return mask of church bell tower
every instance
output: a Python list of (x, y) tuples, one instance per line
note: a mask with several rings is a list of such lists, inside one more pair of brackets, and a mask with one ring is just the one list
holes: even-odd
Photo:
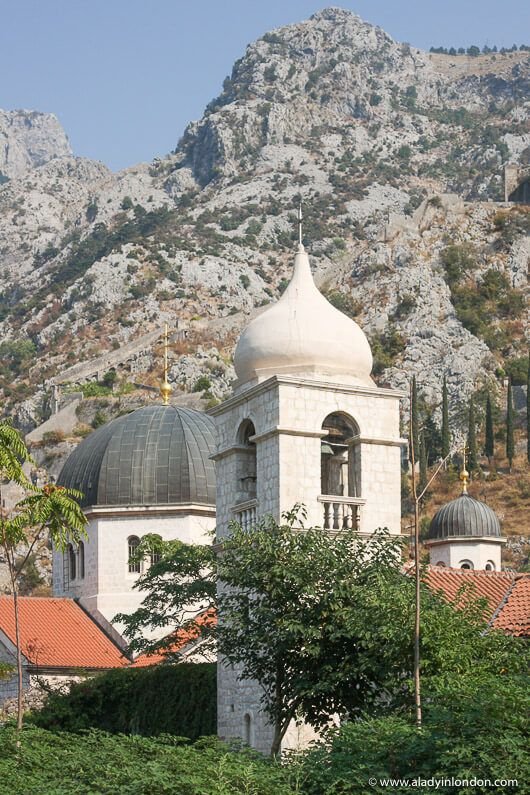
[[(252, 320), (240, 336), (233, 360), (238, 378), (231, 397), (211, 411), (216, 423), (217, 534), (220, 539), (229, 532), (229, 522), (234, 519), (249, 530), (259, 517), (270, 514), (276, 521), (296, 503), (303, 503), (307, 511), (306, 526), (321, 526), (333, 533), (355, 527), (363, 537), (384, 526), (393, 534), (400, 534), (400, 467), (399, 402), (402, 392), (377, 387), (371, 377), (372, 356), (368, 340), (359, 326), (331, 305), (317, 289), (300, 235), (292, 279), (279, 301)], [(218, 727), (221, 738), (239, 737), (261, 751), (269, 750), (272, 729), (259, 709), (259, 690), (255, 682), (238, 679), (237, 672), (219, 661)], [(296, 746), (296, 737), (288, 732), (282, 747)]]

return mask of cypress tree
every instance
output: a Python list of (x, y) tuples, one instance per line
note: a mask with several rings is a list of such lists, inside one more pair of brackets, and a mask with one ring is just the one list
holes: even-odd
[(468, 456), (468, 469), (471, 474), (478, 469), (477, 442), (476, 440), (475, 413), (473, 399), (471, 399), (469, 406), (469, 419), (467, 440)]
[(509, 464), (509, 471), (511, 472), (514, 455), (515, 446), (514, 439), (514, 415), (512, 391), (512, 380), (510, 376), (508, 385), (507, 398), (506, 421), (506, 454)]
[(444, 374), (442, 396), (442, 458), (446, 458), (450, 452), (450, 437), (449, 422), (448, 399), (446, 377)]
[(494, 433), (492, 409), (490, 393), (487, 397), (486, 409), (485, 428), (485, 443), (484, 452), (487, 457), (491, 468), (491, 460), (494, 455)]
[[(411, 416), (410, 420), (411, 424), (411, 436), (414, 449), (414, 454), (415, 462), (418, 462), (419, 458), (419, 429), (418, 406), (418, 400), (416, 378), (417, 377), (413, 376), (412, 385), (411, 412)], [(409, 457), (412, 462), (412, 457), (410, 453)]]
[(527, 448), (527, 459), (530, 464), (530, 353), (529, 351), (528, 359), (527, 382), (527, 410), (526, 414)]
[(427, 450), (426, 441), (423, 433), (422, 432), (419, 442), (419, 468), (420, 472), (419, 485), (420, 494), (425, 489), (428, 479), (428, 473)]

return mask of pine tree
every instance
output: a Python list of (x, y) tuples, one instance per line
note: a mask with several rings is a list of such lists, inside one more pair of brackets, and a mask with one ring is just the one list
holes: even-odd
[[(410, 420), (411, 424), (411, 435), (414, 448), (414, 453), (415, 461), (418, 462), (419, 450), (419, 428), (418, 405), (418, 399), (416, 377), (413, 375), (412, 386), (411, 409), (411, 416)], [(410, 459), (412, 462), (412, 458), (410, 454)]]
[(448, 397), (446, 378), (444, 375), (442, 395), (442, 458), (446, 459), (450, 452), (450, 445), (451, 441), (450, 437), (449, 420)]
[(528, 359), (527, 382), (527, 415), (526, 419), (527, 441), (527, 459), (530, 464), (530, 350), (529, 352)]
[(468, 458), (468, 469), (471, 474), (478, 469), (477, 443), (476, 440), (475, 413), (473, 399), (471, 399), (469, 406), (469, 419), (467, 440)]
[(492, 410), (491, 397), (488, 393), (486, 406), (485, 429), (485, 443), (484, 452), (488, 459), (489, 465), (491, 469), (491, 460), (494, 455), (494, 431)]
[(514, 436), (514, 415), (512, 391), (512, 382), (511, 376), (508, 385), (507, 398), (506, 421), (506, 454), (509, 464), (509, 471), (511, 472), (515, 449)]

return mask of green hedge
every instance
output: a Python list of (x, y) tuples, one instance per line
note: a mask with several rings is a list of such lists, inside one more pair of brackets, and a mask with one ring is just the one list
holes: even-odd
[(45, 729), (75, 732), (95, 728), (112, 733), (138, 734), (148, 736), (166, 733), (188, 738), (193, 740), (201, 736), (216, 734), (216, 664), (205, 663), (197, 664), (183, 663), (175, 665), (164, 665), (145, 668), (119, 669), (95, 676), (74, 685), (68, 694), (51, 693), (43, 709), (29, 717), (32, 723)]

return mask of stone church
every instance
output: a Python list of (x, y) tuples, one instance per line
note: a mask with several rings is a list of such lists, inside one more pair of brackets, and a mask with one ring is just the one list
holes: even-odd
[[(357, 324), (332, 306), (315, 286), (308, 256), (300, 239), (290, 283), (279, 300), (253, 319), (241, 335), (233, 357), (237, 376), (231, 397), (206, 413), (169, 405), (167, 382), (162, 387), (164, 403), (143, 407), (95, 431), (69, 456), (58, 483), (84, 492), (83, 506), (89, 520), (87, 541), (75, 549), (54, 553), (54, 593), (77, 598), (87, 611), (101, 614), (111, 623), (116, 612), (131, 612), (138, 607), (143, 595), (132, 588), (143, 566), (130, 559), (143, 534), (149, 533), (193, 543), (204, 543), (215, 525), (219, 539), (225, 536), (233, 518), (249, 530), (260, 516), (270, 514), (277, 520), (297, 502), (307, 506), (307, 523), (334, 531), (354, 527), (365, 537), (381, 526), (400, 535), (401, 450), (406, 443), (399, 429), (401, 391), (378, 387), (371, 378), (372, 355), (366, 336)], [(498, 520), (490, 509), (464, 493), (434, 517), (429, 543), (432, 564), (450, 568), (500, 570), (501, 537)], [(259, 710), (259, 689), (253, 682), (240, 680), (236, 669), (218, 665), (218, 728), (221, 737), (239, 737), (260, 751), (270, 748), (271, 728)], [(293, 747), (299, 740), (293, 732), (287, 734), (284, 745)]]

